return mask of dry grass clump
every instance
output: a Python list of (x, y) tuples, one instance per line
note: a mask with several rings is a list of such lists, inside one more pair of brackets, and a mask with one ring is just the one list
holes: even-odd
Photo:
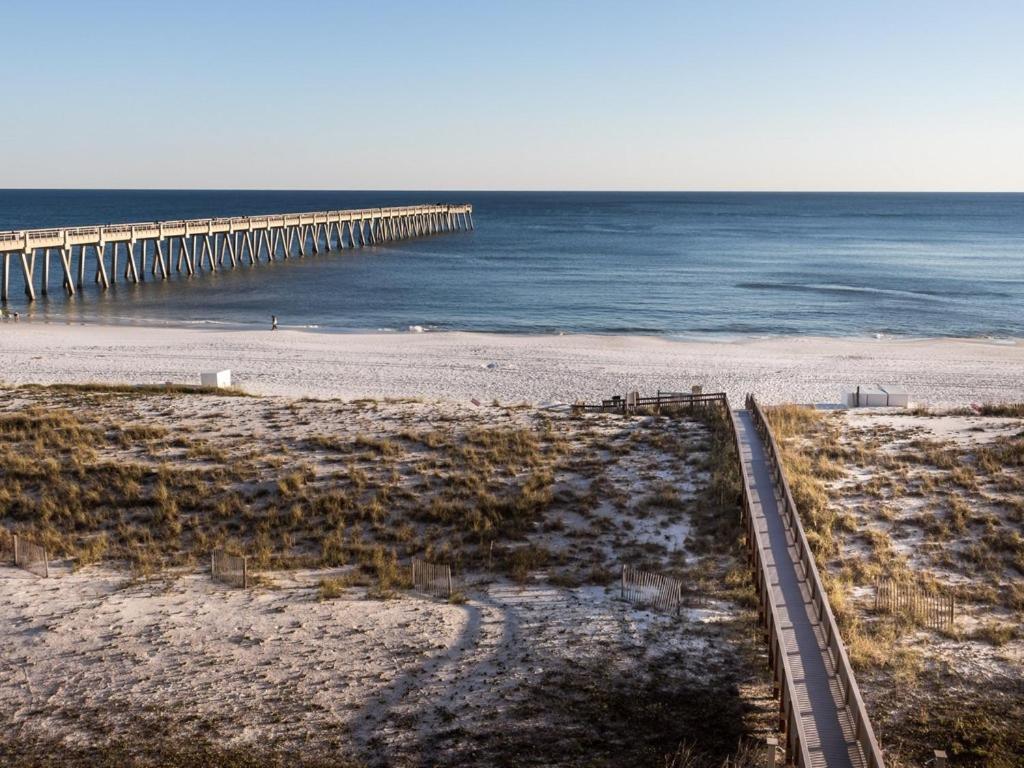
[(839, 520), (836, 512), (830, 505), (826, 481), (836, 479), (845, 473), (837, 459), (846, 454), (839, 446), (838, 429), (829, 422), (825, 414), (809, 406), (783, 405), (765, 408), (765, 414), (780, 445), (782, 464), (809, 543), (820, 567), (839, 552), (834, 532)]
[(978, 407), (975, 412), (982, 416), (999, 417), (1024, 418), (1024, 403), (1008, 403), (998, 404), (986, 403)]
[(29, 391), (40, 390), (55, 393), (82, 393), (108, 395), (209, 395), (228, 397), (250, 397), (249, 393), (237, 387), (222, 388), (183, 384), (137, 384), (79, 383), (81, 384), (61, 384), (45, 385), (25, 384), (18, 388)]

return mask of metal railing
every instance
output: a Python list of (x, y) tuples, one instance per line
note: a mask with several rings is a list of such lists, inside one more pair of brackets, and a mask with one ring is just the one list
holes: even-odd
[[(753, 394), (747, 396), (746, 405), (751, 412), (755, 427), (762, 438), (776, 487), (781, 490), (782, 512), (795, 536), (796, 549), (818, 620), (823, 625), (826, 643), (840, 685), (844, 703), (852, 715), (855, 738), (861, 747), (867, 768), (884, 768), (882, 753), (875, 736), (841, 636), (794, 501), (791, 490), (781, 463), (781, 452), (763, 411)], [(748, 519), (752, 519), (749, 503), (749, 490), (744, 482), (744, 501)], [(804, 765), (809, 765), (809, 758), (806, 754), (806, 743), (799, 729)], [(788, 688), (792, 688), (792, 679), (783, 653)], [(781, 643), (779, 631), (773, 631), (775, 644)], [(767, 572), (762, 561), (762, 580)], [(740, 448), (737, 429), (736, 434), (737, 452)], [(772, 605), (773, 619), (777, 628), (778, 624)], [(802, 727), (797, 716), (797, 728)], [(736, 431), (735, 419), (733, 415), (733, 427)], [(756, 555), (760, 561), (760, 547)]]

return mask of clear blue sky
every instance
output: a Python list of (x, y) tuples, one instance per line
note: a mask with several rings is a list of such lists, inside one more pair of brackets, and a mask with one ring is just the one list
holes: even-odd
[(0, 187), (105, 187), (385, 189), (709, 189), (1024, 190), (1024, 2), (874, 2), (701, 0), (690, 2), (488, 2), (290, 2), (3, 0), (0, 6), (0, 94)]

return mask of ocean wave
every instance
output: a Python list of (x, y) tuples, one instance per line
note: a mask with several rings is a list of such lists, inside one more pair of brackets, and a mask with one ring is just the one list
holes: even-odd
[(735, 284), (736, 288), (749, 290), (831, 294), (857, 294), (878, 295), (929, 301), (941, 301), (966, 297), (975, 298), (980, 295), (1004, 297), (1009, 295), (1001, 292), (975, 290), (971, 291), (935, 290), (915, 290), (852, 285), (837, 283), (804, 284), (792, 283), (746, 282)]

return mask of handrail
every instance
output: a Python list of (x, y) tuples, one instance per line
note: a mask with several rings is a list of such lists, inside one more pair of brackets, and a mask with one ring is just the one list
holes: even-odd
[(802, 718), (793, 705), (796, 700), (795, 679), (787, 654), (784, 649), (777, 607), (771, 593), (772, 585), (768, 568), (763, 558), (764, 547), (759, 532), (754, 524), (749, 483), (743, 464), (738, 425), (733, 411), (726, 396), (724, 401), (733, 435), (742, 484), (742, 502), (750, 550), (755, 562), (755, 574), (766, 624), (769, 645), (769, 661), (774, 677), (774, 683), (781, 697), (780, 705), (785, 722), (786, 756), (799, 755), (798, 765), (810, 768), (811, 764), (810, 752)]
[(861, 693), (855, 679), (849, 659), (825, 591), (784, 471), (781, 462), (781, 453), (773, 433), (761, 407), (754, 396), (749, 394), (745, 403), (752, 413), (755, 427), (767, 444), (767, 455), (772, 466), (775, 481), (782, 489), (783, 511), (796, 535), (797, 548), (806, 579), (810, 586), (812, 599), (820, 621), (825, 624), (827, 646), (842, 687), (844, 702), (853, 714), (856, 738), (862, 749), (868, 768), (885, 768), (882, 753), (873, 731)]

